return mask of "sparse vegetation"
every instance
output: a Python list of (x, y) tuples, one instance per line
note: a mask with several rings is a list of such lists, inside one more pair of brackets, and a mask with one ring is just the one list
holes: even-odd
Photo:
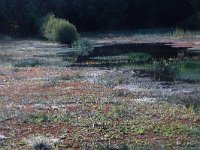
[(45, 87), (51, 87), (55, 86), (59, 84), (59, 79), (57, 78), (52, 78), (48, 79), (48, 80), (44, 82), (42, 86)]
[(59, 123), (64, 122), (68, 122), (69, 120), (69, 116), (66, 114), (40, 114), (34, 113), (36, 114), (26, 114), (23, 116), (21, 121), (24, 123), (42, 124), (43, 123), (57, 122)]
[(200, 150), (200, 30), (200, 0), (0, 0), (0, 150), (7, 150), (83, 150)]
[(83, 76), (78, 72), (74, 72), (76, 73), (67, 74), (63, 74), (60, 76), (61, 80), (68, 80), (66, 81), (73, 80), (77, 80), (83, 78)]
[(37, 59), (31, 58), (29, 59), (24, 59), (15, 61), (14, 64), (15, 67), (34, 67), (42, 65), (42, 62)]
[[(199, 125), (200, 121), (199, 108), (199, 101), (200, 97), (199, 82), (195, 80), (183, 80), (182, 72), (191, 71), (191, 75), (198, 70), (199, 66), (199, 62), (190, 58), (179, 60), (174, 59), (169, 62), (164, 60), (160, 63), (149, 62), (149, 54), (132, 54), (134, 59), (136, 59), (136, 63), (126, 63), (120, 66), (117, 65), (121, 61), (127, 61), (129, 54), (117, 56), (102, 56), (94, 58), (92, 62), (88, 61), (81, 64), (82, 65), (93, 63), (98, 60), (100, 64), (108, 60), (115, 65), (100, 67), (61, 67), (56, 64), (69, 60), (63, 58), (72, 56), (67, 51), (76, 51), (82, 49), (88, 54), (93, 46), (96, 46), (95, 38), (92, 37), (92, 46), (87, 42), (81, 46), (70, 48), (54, 43), (43, 41), (7, 41), (4, 46), (0, 45), (0, 49), (2, 56), (9, 56), (10, 61), (1, 59), (0, 72), (0, 119), (1, 123), (0, 130), (0, 138), (7, 137), (1, 146), (2, 149), (43, 149), (47, 148), (56, 149), (119, 149), (138, 150), (142, 149), (146, 150), (175, 149), (199, 149)], [(152, 79), (152, 72), (160, 71), (158, 79)], [(15, 60), (26, 60), (25, 64), (14, 65)], [(151, 36), (135, 35), (138, 39)], [(174, 75), (174, 69), (179, 71), (179, 76)], [(28, 63), (32, 59), (39, 63)], [(145, 63), (137, 63), (140, 59), (145, 61)], [(165, 76), (164, 80), (158, 80), (163, 76)], [(178, 40), (178, 37), (172, 37), (172, 39)], [(111, 60), (117, 60), (114, 64)]]

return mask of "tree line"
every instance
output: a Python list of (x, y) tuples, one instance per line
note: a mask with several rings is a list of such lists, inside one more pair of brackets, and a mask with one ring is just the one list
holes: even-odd
[(15, 35), (25, 35), (34, 34), (38, 33), (41, 18), (49, 13), (53, 13), (57, 17), (65, 19), (72, 23), (76, 26), (79, 31), (95, 31), (104, 30), (127, 29), (134, 29), (146, 27), (174, 27), (180, 25), (184, 27), (193, 28), (200, 28), (200, 1), (198, 0), (0, 0), (0, 33)]

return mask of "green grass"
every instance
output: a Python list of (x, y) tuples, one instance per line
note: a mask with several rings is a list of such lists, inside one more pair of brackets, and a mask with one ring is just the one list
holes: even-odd
[(91, 60), (96, 61), (100, 63), (117, 63), (115, 64), (119, 63), (126, 62), (126, 64), (146, 64), (148, 63), (153, 59), (152, 56), (146, 53), (127, 53), (129, 54), (119, 55), (113, 56), (109, 56), (95, 57), (91, 58)]
[(189, 60), (187, 61), (183, 61), (179, 62), (178, 61), (176, 65), (178, 66), (179, 76), (182, 79), (196, 80), (200, 80), (200, 62), (198, 61), (191, 61), (193, 60), (189, 61)]
[(154, 70), (156, 68), (155, 64), (151, 63), (146, 63), (144, 64), (133, 64), (132, 67), (133, 69), (138, 70)]
[[(170, 61), (163, 61), (163, 60), (159, 62), (151, 62), (152, 58), (151, 55), (144, 53), (131, 53), (127, 55), (112, 56), (102, 57), (95, 57), (91, 59), (94, 61), (96, 61), (100, 63), (106, 63), (104, 62), (111, 63), (115, 62), (116, 64), (126, 60), (128, 60), (132, 63), (125, 63), (124, 66), (131, 66), (132, 69), (137, 70), (148, 70), (157, 72), (156, 76), (167, 76), (163, 78), (167, 78), (170, 77), (170, 81), (172, 78), (172, 81), (175, 80), (179, 79), (188, 80), (200, 81), (200, 62), (198, 61), (193, 60), (177, 61), (174, 60)], [(165, 63), (160, 63), (162, 62), (167, 62)], [(159, 79), (160, 79), (160, 77), (156, 77)]]
[(182, 61), (177, 64), (180, 64), (181, 70), (190, 70), (191, 69), (196, 70), (200, 70), (200, 61), (199, 61), (185, 60), (187, 61)]
[[(152, 62), (147, 63), (135, 64), (130, 64), (133, 69), (136, 70), (148, 70), (158, 72), (156, 71), (161, 72), (155, 75), (159, 76), (164, 75), (167, 77), (169, 77), (171, 73), (173, 73), (172, 77), (173, 75), (174, 80), (179, 80), (179, 79), (195, 81), (200, 81), (200, 61), (194, 60), (187, 60), (183, 61), (171, 61), (171, 62), (166, 61), (166, 66), (164, 65), (159, 66), (160, 62), (156, 62), (150, 63)], [(163, 68), (167, 67), (166, 68), (166, 69)], [(166, 74), (167, 73), (169, 74)]]
[(139, 62), (143, 63), (150, 62), (148, 61), (152, 60), (152, 56), (150, 54), (146, 53), (142, 53), (136, 52), (138, 53), (132, 53), (128, 54), (129, 59), (135, 62)]
[[(200, 81), (200, 61), (192, 60), (187, 60), (183, 61), (179, 61), (175, 62), (176, 61), (169, 62), (169, 65), (167, 65), (168, 69), (169, 70), (175, 70), (171, 72), (173, 73), (175, 78), (174, 80), (181, 79), (185, 80)], [(158, 66), (158, 62), (154, 63), (150, 63), (138, 64), (133, 64), (133, 69), (152, 70), (154, 70), (159, 69)], [(162, 67), (164, 71), (166, 71), (162, 66), (160, 67), (160, 71), (162, 71)], [(164, 74), (162, 75), (165, 75), (167, 73), (163, 72)], [(168, 74), (167, 76), (169, 76)], [(170, 74), (170, 71), (169, 72)]]
[(165, 124), (163, 125), (156, 125), (153, 130), (155, 134), (166, 136), (176, 136), (178, 134), (183, 133), (184, 129), (185, 131), (185, 126), (184, 126), (180, 124)]

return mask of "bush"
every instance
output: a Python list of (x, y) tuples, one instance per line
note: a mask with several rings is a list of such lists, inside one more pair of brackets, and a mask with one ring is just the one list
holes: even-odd
[(94, 44), (90, 41), (86, 39), (81, 39), (83, 40), (77, 40), (79, 41), (75, 42), (74, 41), (73, 48), (77, 50), (78, 54), (77, 52), (78, 56), (77, 57), (77, 62), (83, 62), (88, 60), (89, 58), (90, 53), (92, 52), (94, 48)]
[(42, 34), (48, 39), (54, 41), (67, 44), (70, 44), (74, 42), (78, 39), (78, 34), (75, 26), (68, 21), (65, 21), (67, 20), (57, 18), (53, 15), (48, 15), (42, 20), (45, 22), (43, 22), (41, 30), (42, 30)]
[(83, 40), (79, 40), (73, 43), (73, 48), (79, 51), (80, 54), (84, 55), (88, 55), (94, 48), (94, 44), (90, 41), (86, 39), (81, 39)]
[(177, 78), (178, 74), (178, 70), (177, 67), (172, 65), (172, 64), (165, 61), (163, 61), (159, 62), (156, 66), (155, 77), (157, 80), (164, 81), (173, 81)]

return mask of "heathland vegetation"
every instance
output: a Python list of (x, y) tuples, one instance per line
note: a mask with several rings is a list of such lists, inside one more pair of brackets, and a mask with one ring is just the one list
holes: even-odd
[(51, 149), (60, 150), (64, 149), (69, 150), (150, 150), (199, 150), (200, 146), (200, 34), (200, 0), (194, 0), (0, 0), (0, 149), (22, 149), (47, 150)]

